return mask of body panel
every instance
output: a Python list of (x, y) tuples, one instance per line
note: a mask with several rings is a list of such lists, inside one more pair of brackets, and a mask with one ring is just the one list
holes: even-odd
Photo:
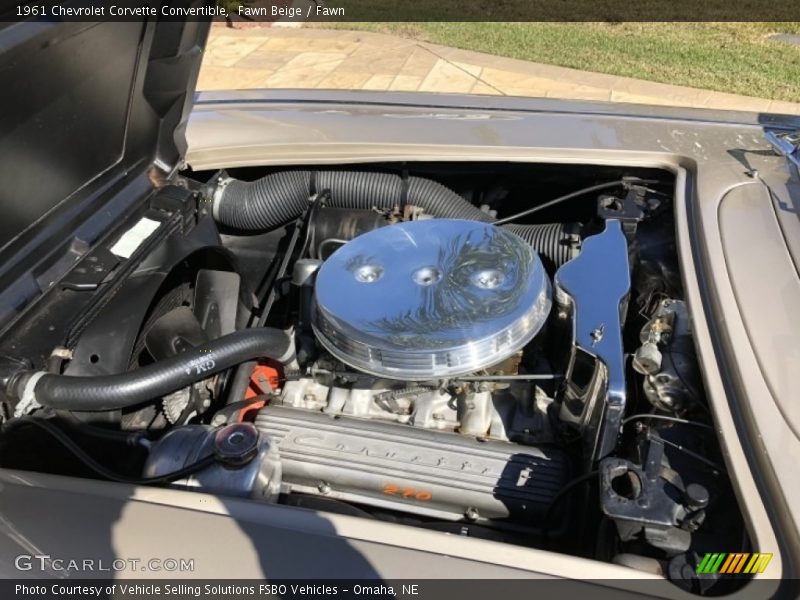
[[(251, 92), (201, 95), (189, 125), (187, 163), (195, 170), (240, 166), (370, 162), (400, 160), (548, 162), (654, 167), (668, 170), (676, 176), (676, 226), (686, 291), (709, 400), (755, 549), (776, 553), (769, 575), (793, 575), (797, 559), (797, 524), (800, 513), (800, 481), (794, 475), (800, 455), (800, 443), (779, 411), (758, 361), (774, 361), (775, 348), (748, 334), (746, 321), (760, 318), (738, 303), (725, 255), (724, 237), (741, 235), (719, 216), (728, 190), (739, 189), (744, 202), (764, 203), (764, 184), (751, 176), (755, 168), (782, 202), (789, 202), (786, 186), (797, 176), (786, 168), (786, 160), (773, 154), (763, 136), (763, 126), (791, 127), (795, 122), (777, 117), (613, 105), (560, 103), (532, 100), (393, 94)], [(220, 535), (232, 540), (223, 555), (238, 555), (239, 571), (226, 558), (210, 566), (206, 576), (271, 576), (258, 561), (261, 545), (278, 539), (305, 552), (343, 551), (342, 543), (358, 552), (346, 555), (354, 577), (368, 568), (381, 577), (403, 576), (410, 565), (415, 577), (472, 576), (507, 578), (518, 575), (596, 578), (641, 577), (641, 573), (602, 563), (468, 538), (454, 542), (453, 536), (377, 522), (219, 498), (200, 494), (2, 471), (0, 481), (13, 501), (2, 504), (7, 539), (51, 548), (54, 539), (38, 538), (36, 521), (56, 503), (74, 504), (75, 510), (94, 512), (97, 536), (112, 535), (108, 551), (120, 556), (145, 552), (157, 540), (178, 553), (187, 541), (174, 532), (189, 532), (201, 538), (191, 545), (199, 553), (212, 552)], [(89, 534), (91, 525), (85, 513), (75, 512), (63, 540), (81, 528)], [(135, 524), (156, 519), (167, 524), (158, 534), (149, 529), (146, 540)], [(781, 315), (777, 303), (769, 320), (797, 323), (797, 312)], [(800, 372), (782, 373), (781, 385), (797, 389)], [(293, 576), (291, 562), (272, 562), (279, 577)], [(316, 546), (320, 526), (334, 546)], [(273, 537), (279, 522), (286, 533), (282, 538)], [(234, 535), (230, 517), (243, 534)], [(681, 596), (672, 586), (665, 593)]]
[[(747, 335), (743, 315), (734, 295), (722, 245), (728, 224), (720, 222), (720, 205), (728, 190), (745, 184), (748, 202), (768, 202), (764, 180), (784, 203), (790, 203), (787, 190), (798, 183), (786, 160), (774, 154), (763, 136), (763, 126), (796, 128), (797, 120), (770, 115), (521, 99), (395, 94), (335, 93), (237, 92), (200, 95), (189, 125), (187, 162), (195, 169), (276, 164), (350, 163), (395, 160), (550, 162), (658, 167), (669, 170), (677, 175), (676, 224), (685, 285), (708, 394), (756, 548), (777, 548), (776, 527), (786, 548), (797, 551), (796, 531), (800, 513), (800, 482), (792, 475), (800, 456), (800, 443), (778, 410), (758, 361), (785, 364), (785, 356), (774, 356), (777, 348)], [(798, 389), (800, 372), (783, 370), (782, 388)], [(796, 324), (799, 316), (785, 308), (768, 318)], [(748, 310), (747, 319), (759, 321), (763, 316)], [(764, 290), (763, 310), (768, 304), (768, 290)], [(753, 170), (758, 170), (761, 180), (753, 182)], [(790, 573), (794, 559), (785, 565)], [(767, 273), (773, 265), (762, 264)]]

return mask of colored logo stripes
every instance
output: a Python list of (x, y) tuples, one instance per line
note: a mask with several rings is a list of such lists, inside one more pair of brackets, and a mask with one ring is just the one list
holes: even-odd
[(744, 574), (763, 573), (774, 554), (768, 553), (707, 553), (697, 568), (696, 572), (711, 574), (715, 573), (730, 574)]

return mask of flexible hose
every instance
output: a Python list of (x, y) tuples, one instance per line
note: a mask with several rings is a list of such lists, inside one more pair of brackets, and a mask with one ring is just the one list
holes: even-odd
[(147, 432), (143, 431), (124, 431), (91, 425), (80, 420), (70, 411), (55, 411), (56, 418), (61, 420), (66, 421), (67, 426), (72, 430), (80, 434), (100, 440), (127, 445), (133, 447), (143, 447), (148, 448), (151, 443)]
[(531, 245), (540, 255), (550, 273), (576, 256), (576, 246), (580, 239), (579, 234), (579, 225), (575, 223), (551, 223), (549, 224), (526, 225), (510, 224), (503, 227), (518, 235)]
[(216, 456), (211, 454), (175, 471), (154, 477), (134, 478), (118, 474), (99, 463), (87, 453), (63, 431), (48, 421), (33, 416), (22, 416), (7, 422), (2, 428), (4, 433), (22, 425), (28, 424), (33, 425), (48, 433), (58, 441), (87, 467), (95, 473), (109, 480), (124, 483), (139, 485), (154, 485), (167, 483), (181, 479), (205, 468), (216, 462)]
[[(435, 217), (463, 219), (491, 223), (495, 218), (471, 204), (451, 189), (430, 179), (412, 176), (405, 179), (391, 173), (356, 171), (280, 171), (251, 182), (229, 179), (222, 182), (215, 194), (213, 213), (216, 220), (229, 227), (242, 230), (269, 230), (282, 225), (299, 216), (308, 205), (308, 199), (315, 190), (330, 190), (328, 205), (335, 208), (369, 210), (375, 206), (390, 206), (406, 204), (422, 207), (427, 213)], [(508, 229), (518, 234), (557, 267), (573, 257), (575, 252), (572, 233), (576, 231), (575, 224), (508, 225)]]
[(16, 380), (15, 390), (21, 405), (45, 406), (57, 409), (88, 411), (108, 411), (136, 405), (157, 398), (206, 378), (212, 374), (256, 358), (268, 358), (287, 363), (294, 351), (292, 339), (284, 331), (268, 328), (250, 328), (229, 334), (177, 355), (159, 361), (136, 370), (114, 375), (102, 376), (78, 376), (58, 375), (45, 372), (28, 373), (25, 377)]
[(280, 171), (251, 182), (244, 182), (233, 179), (227, 180), (220, 189), (213, 210), (216, 220), (229, 227), (245, 230), (269, 230), (284, 224), (300, 215), (307, 206), (309, 197), (312, 193), (312, 176), (315, 190), (330, 190), (329, 206), (336, 208), (369, 210), (376, 205), (391, 206), (405, 203), (421, 207), (434, 216), (491, 222), (494, 218), (468, 202), (449, 188), (429, 179), (410, 176), (405, 182), (398, 174), (357, 171)]

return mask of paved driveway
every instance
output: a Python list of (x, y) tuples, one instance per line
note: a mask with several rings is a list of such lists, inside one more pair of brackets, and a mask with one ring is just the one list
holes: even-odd
[(800, 104), (762, 99), (594, 73), (500, 57), (410, 40), (391, 35), (310, 28), (256, 27), (232, 29), (216, 24), (212, 29), (198, 83), (199, 90), (267, 88), (313, 88), (386, 90), (510, 95), (627, 102), (650, 104), (781, 113), (800, 115)]

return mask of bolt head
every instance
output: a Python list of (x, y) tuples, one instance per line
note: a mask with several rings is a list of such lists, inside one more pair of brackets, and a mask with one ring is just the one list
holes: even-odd
[(696, 483), (692, 483), (687, 485), (685, 493), (687, 504), (690, 508), (695, 510), (705, 508), (709, 502), (709, 491), (703, 486)]

